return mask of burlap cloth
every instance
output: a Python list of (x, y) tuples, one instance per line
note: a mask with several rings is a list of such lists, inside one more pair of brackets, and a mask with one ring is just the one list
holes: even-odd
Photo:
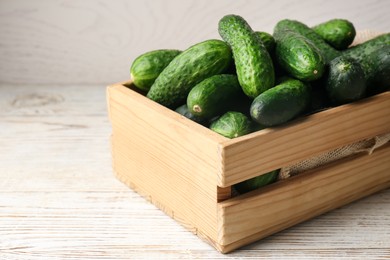
[[(390, 133), (380, 135), (372, 138), (356, 142), (352, 144), (346, 145), (325, 153), (309, 158), (298, 163), (287, 167), (281, 168), (279, 175), (279, 179), (285, 179), (291, 176), (293, 176), (305, 171), (312, 169), (343, 158), (360, 153), (365, 153), (370, 154), (376, 149), (382, 146), (390, 141)], [(372, 38), (380, 34), (379, 32), (370, 31), (369, 30), (358, 32), (353, 45), (363, 42)]]
[(364, 140), (351, 144), (343, 146), (322, 154), (307, 159), (290, 166), (282, 168), (279, 173), (279, 179), (285, 179), (303, 172), (326, 164), (346, 157), (360, 153), (365, 153), (370, 154), (376, 149), (384, 145), (390, 141), (390, 133), (380, 135), (372, 138)]

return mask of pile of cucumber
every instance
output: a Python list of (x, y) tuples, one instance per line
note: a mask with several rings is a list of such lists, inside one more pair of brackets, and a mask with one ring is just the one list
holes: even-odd
[[(344, 19), (335, 19), (310, 27), (299, 21), (286, 19), (279, 21), (274, 28), (273, 35), (253, 30), (243, 17), (236, 15), (226, 15), (219, 21), (218, 30), (222, 40), (214, 39), (207, 40), (194, 45), (183, 51), (177, 50), (157, 50), (145, 53), (136, 58), (130, 67), (131, 77), (134, 85), (145, 93), (147, 97), (228, 138), (235, 138), (263, 128), (281, 125), (301, 115), (311, 113), (331, 107), (351, 102), (386, 91), (390, 90), (390, 33), (386, 33), (356, 46), (349, 47), (355, 38), (356, 32), (352, 23)], [(276, 180), (277, 170), (236, 185), (236, 189), (243, 192), (268, 184)]]

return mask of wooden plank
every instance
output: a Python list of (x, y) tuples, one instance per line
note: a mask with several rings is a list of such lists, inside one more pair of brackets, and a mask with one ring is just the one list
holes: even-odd
[(218, 194), (216, 182), (217, 171), (220, 164), (219, 141), (224, 138), (193, 122), (175, 112), (169, 110), (131, 90), (120, 85), (108, 88), (109, 111), (113, 129), (112, 141), (113, 165), (119, 179), (132, 186), (143, 194), (174, 218), (179, 219), (186, 226), (205, 237), (215, 240), (217, 232), (216, 206), (218, 199)]
[[(343, 256), (349, 259), (385, 259), (390, 256), (390, 235), (388, 231), (390, 223), (390, 209), (389, 205), (390, 189), (302, 224), (226, 255), (221, 254), (201, 241), (131, 190), (125, 191), (119, 185), (111, 184), (112, 191), (56, 191), (48, 192), (44, 190), (32, 192), (30, 191), (0, 192), (0, 224), (0, 255), (5, 259), (98, 259), (102, 258), (131, 259), (193, 259), (198, 257), (204, 259), (257, 258), (264, 259), (270, 258), (285, 259), (289, 257), (302, 259), (328, 259), (334, 257)], [(88, 178), (91, 183), (99, 183), (100, 179)], [(35, 175), (29, 174), (30, 181), (35, 181)]]
[(363, 155), (333, 163), (320, 169), (303, 174), (260, 190), (219, 203), (219, 232), (218, 243), (222, 252), (228, 252), (241, 246), (257, 240), (311, 218), (383, 189), (390, 187), (390, 144), (377, 150), (371, 155)]
[[(0, 85), (0, 190), (4, 192), (58, 192), (65, 191), (69, 192), (88, 191), (92, 192), (123, 191), (128, 189), (115, 179), (112, 174), (110, 147), (107, 139), (111, 131), (111, 127), (107, 115), (105, 91), (105, 87), (100, 85), (86, 87), (80, 84), (71, 86), (62, 86), (54, 85), (50, 86), (30, 85), (13, 86), (8, 85)], [(90, 180), (100, 180), (95, 182)]]
[[(125, 81), (121, 83), (112, 85), (107, 88), (107, 98), (110, 102), (113, 101), (118, 103), (127, 109), (126, 112), (133, 115), (136, 112), (140, 112), (139, 117), (140, 115), (145, 116), (145, 121), (150, 119), (149, 124), (158, 125), (162, 132), (174, 130), (178, 132), (181, 131), (187, 131), (190, 136), (185, 140), (182, 141), (188, 142), (192, 145), (199, 146), (203, 148), (206, 148), (204, 152), (208, 152), (207, 147), (202, 147), (202, 145), (220, 143), (229, 139), (218, 134), (201, 125), (196, 123), (177, 113), (145, 97), (130, 88), (133, 88), (131, 81)], [(142, 106), (142, 111), (134, 110), (140, 108), (137, 106)], [(111, 106), (109, 102), (108, 108), (110, 113)], [(163, 119), (163, 122), (158, 121)], [(213, 152), (212, 151), (214, 157), (214, 150)]]
[(218, 185), (222, 187), (228, 186), (276, 169), (287, 166), (338, 147), (381, 134), (390, 132), (390, 92), (386, 92), (376, 96), (303, 117), (283, 126), (265, 129), (251, 134), (224, 142), (222, 151), (223, 161), (223, 170), (218, 179)]
[(31, 117), (40, 118), (55, 117), (58, 121), (63, 120), (69, 121), (73, 118), (84, 117), (88, 117), (93, 123), (96, 116), (107, 122), (107, 112), (105, 92), (105, 86), (101, 85), (91, 86), (86, 87), (84, 84), (78, 84), (67, 86), (59, 85), (51, 85), (47, 86), (41, 85), (33, 85), (29, 84), (23, 85), (1, 84), (0, 89), (1, 96), (0, 103), (0, 113), (4, 119), (5, 116), (20, 117), (26, 118)]
[[(113, 165), (116, 177), (128, 186), (154, 204), (168, 215), (176, 220), (185, 227), (192, 232), (200, 235), (204, 233), (203, 237), (209, 237), (215, 240), (216, 236), (216, 208), (217, 194), (215, 186), (202, 185), (197, 181), (193, 181), (182, 171), (167, 165), (152, 162), (155, 158), (144, 151), (142, 147), (137, 146), (132, 142), (124, 141), (125, 135), (116, 135), (112, 137), (113, 151)], [(135, 150), (130, 150), (127, 148), (130, 144)], [(197, 171), (195, 170), (191, 174), (196, 175)]]

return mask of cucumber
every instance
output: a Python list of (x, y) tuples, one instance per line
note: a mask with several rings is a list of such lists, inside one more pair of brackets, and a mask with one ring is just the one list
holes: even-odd
[(186, 102), (187, 95), (194, 86), (201, 81), (211, 76), (224, 72), (229, 66), (232, 61), (232, 55), (230, 47), (224, 41), (212, 39), (213, 40), (207, 40), (190, 47), (174, 58), (160, 74), (157, 78), (147, 94), (147, 97), (169, 108), (175, 108)]
[(276, 80), (276, 77), (284, 73), (284, 72), (280, 67), (276, 60), (275, 50), (276, 44), (276, 42), (273, 36), (267, 32), (257, 31), (254, 33), (260, 38), (267, 50), (272, 60), (273, 65), (274, 69), (275, 78)]
[(364, 74), (367, 81), (367, 94), (370, 95), (379, 93), (387, 90), (389, 85), (388, 80), (389, 70), (388, 68), (389, 64), (388, 49), (390, 45), (390, 33), (386, 33), (378, 36), (372, 39), (352, 47), (342, 52), (341, 56), (353, 59), (360, 63), (361, 63)]
[(293, 80), (288, 80), (264, 92), (254, 99), (250, 109), (251, 116), (254, 121), (264, 126), (269, 127), (279, 125), (285, 123), (301, 114), (309, 107), (311, 100), (311, 91), (309, 86), (298, 80), (292, 79)]
[(313, 30), (325, 40), (329, 44), (333, 47), (338, 50), (343, 50), (348, 48), (348, 47), (353, 41), (356, 35), (356, 31), (354, 25), (350, 21), (343, 19), (333, 19), (326, 22), (317, 25), (313, 27)]
[(323, 75), (325, 68), (325, 63), (324, 58), (320, 51), (313, 43), (303, 36), (291, 30), (278, 30), (274, 35), (276, 42), (276, 58), (279, 65), (288, 73), (292, 76), (303, 81), (312, 81), (318, 79)]
[(266, 32), (260, 31), (256, 31), (255, 33), (260, 39), (268, 52), (271, 56), (272, 58), (272, 54), (274, 51), (276, 43), (274, 37), (270, 34)]
[(263, 43), (243, 18), (237, 15), (226, 15), (219, 21), (218, 28), (220, 36), (231, 46), (239, 82), (245, 94), (249, 97), (254, 98), (266, 90), (274, 86), (274, 82), (275, 78), (272, 60)]
[(130, 74), (134, 85), (138, 88), (144, 91), (148, 91), (156, 79), (162, 71), (172, 60), (175, 57), (181, 53), (181, 51), (177, 50), (161, 49), (147, 52), (137, 57), (133, 62), (130, 69)]
[(250, 179), (236, 184), (232, 186), (235, 188), (236, 192), (237, 191), (241, 194), (254, 190), (272, 183), (276, 181), (278, 177), (279, 173), (279, 170), (275, 170), (256, 177)]
[[(325, 89), (325, 84), (323, 78), (321, 78), (321, 79), (311, 83), (305, 82), (304, 82), (311, 91), (311, 100), (309, 108), (307, 112), (312, 113), (323, 110), (331, 105)], [(294, 78), (287, 76), (282, 76), (276, 79), (277, 85), (278, 85), (290, 80), (294, 80)]]
[(235, 138), (252, 132), (253, 123), (249, 118), (242, 113), (234, 111), (228, 111), (216, 120), (210, 125), (210, 129), (215, 132), (219, 133), (219, 134), (228, 138)]
[(374, 51), (368, 55), (363, 59), (362, 63), (366, 69), (365, 73), (367, 81), (367, 94), (370, 95), (377, 94), (385, 91), (390, 90), (390, 45), (386, 45)]
[(374, 51), (384, 46), (386, 46), (390, 45), (390, 33), (386, 33), (378, 36), (370, 40), (366, 41), (362, 43), (349, 48), (341, 53), (342, 56), (347, 56), (353, 58), (359, 62), (369, 55)]
[(205, 119), (210, 119), (223, 113), (231, 109), (236, 102), (243, 96), (245, 96), (238, 81), (237, 76), (234, 75), (222, 74), (220, 75), (215, 75), (200, 82), (189, 92), (187, 99), (187, 106), (192, 114)]
[(206, 121), (204, 119), (194, 115), (190, 112), (187, 106), (187, 104), (184, 104), (175, 109), (176, 112), (193, 121), (200, 124), (205, 125), (206, 123)]
[(274, 34), (281, 30), (286, 30), (286, 29), (294, 31), (300, 34), (309, 40), (319, 49), (327, 64), (336, 57), (340, 55), (340, 52), (335, 49), (327, 43), (326, 43), (324, 39), (320, 36), (312, 29), (306, 25), (300, 22), (295, 20), (284, 19), (279, 21), (274, 28)]
[(359, 62), (352, 58), (340, 56), (331, 61), (329, 65), (329, 74), (326, 81), (326, 90), (330, 99), (334, 104), (338, 105), (354, 101), (360, 99), (364, 96), (366, 88), (366, 82), (364, 72)]

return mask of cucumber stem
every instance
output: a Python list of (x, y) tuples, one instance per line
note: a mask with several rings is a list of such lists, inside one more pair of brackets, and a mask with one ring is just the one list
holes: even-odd
[(198, 105), (194, 105), (193, 107), (193, 111), (197, 112), (198, 113), (202, 112), (202, 110), (200, 106)]

